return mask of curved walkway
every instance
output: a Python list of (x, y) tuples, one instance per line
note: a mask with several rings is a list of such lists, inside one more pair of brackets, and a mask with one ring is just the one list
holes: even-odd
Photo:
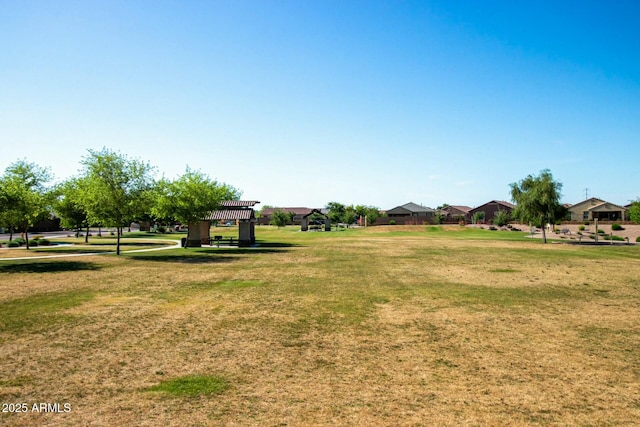
[[(0, 262), (3, 261), (28, 260), (41, 259), (48, 259), (70, 257), (92, 256), (101, 255), (112, 255), (117, 252), (113, 251), (111, 252), (102, 252), (80, 253), (66, 254), (46, 255), (40, 256), (20, 257), (4, 258), (0, 258)], [(157, 243), (158, 241), (165, 242), (171, 242), (175, 244), (171, 246), (165, 246), (158, 248), (142, 249), (123, 251), (120, 253), (132, 253), (147, 252), (165, 250), (170, 249), (181, 248), (181, 242), (173, 240), (160, 240), (156, 240)]]

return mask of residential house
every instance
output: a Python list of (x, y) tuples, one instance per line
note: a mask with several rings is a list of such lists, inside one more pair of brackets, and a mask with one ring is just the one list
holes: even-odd
[(421, 224), (435, 221), (435, 210), (431, 208), (416, 204), (411, 202), (405, 204), (386, 211), (386, 218), (381, 218), (375, 223), (380, 224), (388, 223), (390, 221), (395, 221), (396, 224)]
[(473, 220), (477, 213), (482, 212), (484, 213), (484, 218), (483, 223), (488, 223), (492, 221), (498, 211), (505, 211), (510, 214), (516, 207), (516, 206), (508, 202), (504, 201), (493, 200), (470, 210), (469, 213), (469, 217)]
[(579, 222), (586, 221), (590, 221), (595, 219), (613, 221), (623, 221), (626, 217), (627, 208), (593, 197), (573, 205), (569, 206), (570, 220)]
[(471, 217), (469, 213), (472, 209), (471, 207), (459, 205), (450, 205), (442, 209), (438, 212), (445, 217), (445, 222), (450, 223), (457, 223), (461, 220), (467, 222), (471, 222)]

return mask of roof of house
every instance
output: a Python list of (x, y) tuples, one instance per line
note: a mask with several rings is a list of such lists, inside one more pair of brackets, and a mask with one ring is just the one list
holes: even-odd
[(611, 203), (607, 202), (603, 202), (598, 204), (597, 204), (587, 209), (587, 211), (604, 211), (619, 210), (623, 211), (627, 210), (627, 208)]
[(468, 206), (456, 205), (450, 205), (446, 207), (441, 210), (446, 211), (450, 208), (460, 211), (468, 213), (469, 212), (473, 209), (472, 208)]
[(598, 198), (593, 197), (570, 206), (568, 209), (575, 212), (576, 208), (584, 206), (584, 211), (599, 210), (609, 210), (612, 208), (618, 210), (625, 210), (629, 208), (621, 206), (608, 202)]
[(604, 202), (604, 200), (597, 198), (593, 197), (584, 200), (580, 202), (574, 204), (570, 206), (570, 209), (581, 205), (589, 205), (594, 206), (600, 204)]
[(403, 205), (394, 208), (387, 211), (388, 212), (398, 209), (403, 209), (410, 212), (414, 213), (425, 212), (434, 212), (434, 209), (420, 205), (417, 204), (412, 202), (410, 202)]
[(515, 209), (516, 207), (515, 205), (509, 202), (496, 200), (492, 200), (479, 206), (472, 209), (471, 211), (474, 211), (485, 206), (492, 204), (496, 204), (504, 207), (510, 209)]

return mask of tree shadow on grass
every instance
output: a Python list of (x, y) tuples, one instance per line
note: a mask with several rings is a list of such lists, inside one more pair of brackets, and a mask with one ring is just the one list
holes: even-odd
[(125, 254), (128, 257), (135, 260), (145, 261), (168, 262), (191, 264), (212, 264), (227, 263), (239, 260), (239, 257), (225, 256), (220, 256), (212, 257), (205, 254), (201, 255), (189, 255), (151, 254)]
[(256, 245), (247, 247), (242, 247), (223, 245), (219, 247), (213, 243), (212, 247), (199, 248), (199, 250), (214, 254), (249, 254), (272, 253), (280, 253), (287, 252), (287, 248), (298, 247), (299, 245), (289, 243), (269, 242), (258, 242)]
[(82, 271), (93, 271), (98, 270), (102, 267), (94, 263), (78, 261), (59, 261), (35, 262), (28, 261), (20, 263), (0, 263), (0, 273), (40, 273), (59, 272)]
[(254, 247), (252, 247), (256, 249), (263, 248), (284, 248), (299, 247), (303, 245), (301, 245), (289, 243), (279, 242), (264, 242), (258, 241)]
[[(122, 242), (121, 240), (120, 247), (127, 247), (132, 246), (130, 247), (143, 246), (171, 246), (166, 241), (162, 242)], [(113, 247), (117, 246), (115, 241), (113, 242), (89, 242), (89, 246), (108, 246)]]
[(253, 255), (269, 253), (282, 253), (288, 250), (286, 248), (297, 246), (297, 245), (285, 243), (261, 243), (253, 247), (221, 246), (183, 248), (172, 250), (168, 253), (164, 251), (161, 253), (141, 253), (127, 254), (125, 251), (123, 254), (130, 258), (137, 260), (150, 261), (167, 262), (201, 264), (211, 264), (232, 262), (243, 259), (242, 255)]
[(287, 251), (285, 250), (266, 248), (249, 248), (227, 247), (222, 246), (219, 248), (215, 247), (211, 248), (206, 248), (206, 252), (213, 255), (218, 254), (235, 254), (239, 255), (246, 254), (283, 253)]

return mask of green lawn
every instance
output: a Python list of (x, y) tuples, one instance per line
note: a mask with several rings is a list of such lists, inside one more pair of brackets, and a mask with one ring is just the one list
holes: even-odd
[[(103, 256), (0, 262), (0, 402), (55, 402), (71, 404), (71, 413), (0, 413), (1, 425), (487, 425), (633, 425), (640, 417), (640, 310), (640, 246), (586, 246), (542, 243), (521, 233), (452, 227), (396, 226), (304, 233), (293, 227), (280, 228), (256, 227), (257, 247), (184, 248)], [(183, 237), (176, 234), (150, 236), (142, 234), (137, 237), (147, 248), (154, 240)], [(212, 229), (212, 235), (238, 236), (235, 226)]]

